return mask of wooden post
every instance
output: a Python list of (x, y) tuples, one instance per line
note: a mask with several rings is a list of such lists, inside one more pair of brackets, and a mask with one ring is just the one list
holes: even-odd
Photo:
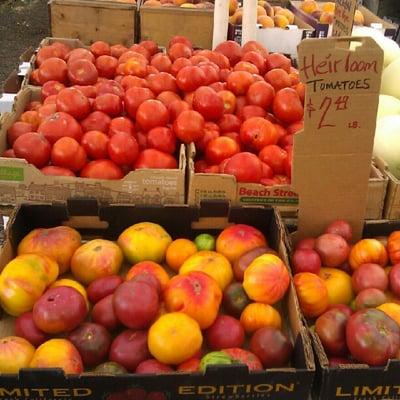
[(243, 8), (242, 31), (242, 46), (249, 41), (256, 40), (257, 34), (257, 0), (243, 0)]
[(221, 43), (227, 40), (228, 25), (229, 19), (229, 0), (215, 0), (214, 9), (214, 15), (213, 36), (213, 40), (212, 47), (213, 49)]

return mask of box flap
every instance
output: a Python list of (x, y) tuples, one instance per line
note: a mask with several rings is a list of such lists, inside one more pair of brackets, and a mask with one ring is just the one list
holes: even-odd
[[(307, 86), (305, 105), (305, 130), (294, 137), (293, 188), (299, 195), (299, 229), (298, 238), (318, 235), (328, 223), (336, 219), (347, 219), (353, 226), (355, 240), (361, 237), (362, 229), (366, 211), (368, 183), (371, 162), (383, 58), (383, 52), (372, 38), (332, 38), (323, 40), (308, 39), (299, 44), (299, 68), (302, 80)], [(353, 50), (348, 50), (350, 41), (358, 43)]]

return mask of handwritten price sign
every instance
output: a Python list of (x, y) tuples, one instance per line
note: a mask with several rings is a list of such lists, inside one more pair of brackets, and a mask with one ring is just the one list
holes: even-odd
[(357, 8), (358, 2), (357, 0), (336, 0), (335, 13), (335, 17), (333, 25), (332, 36), (336, 37), (351, 36), (354, 20), (354, 15)]

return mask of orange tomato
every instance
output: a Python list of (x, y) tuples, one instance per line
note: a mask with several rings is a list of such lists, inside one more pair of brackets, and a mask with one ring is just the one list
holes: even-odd
[(322, 314), (329, 306), (329, 297), (327, 288), (325, 282), (316, 274), (307, 272), (303, 273), (299, 273), (294, 276), (294, 283), (300, 305), (301, 310), (306, 318), (315, 318)]
[(183, 263), (191, 256), (197, 252), (197, 248), (193, 241), (184, 238), (180, 238), (175, 240), (171, 243), (167, 249), (166, 256), (166, 261), (168, 266), (175, 271), (178, 272)]
[(388, 238), (387, 245), (387, 250), (392, 264), (394, 265), (400, 262), (400, 231), (393, 231)]
[(394, 303), (385, 303), (377, 307), (377, 309), (382, 311), (395, 321), (396, 321), (399, 326), (400, 326), (400, 304)]
[(246, 306), (241, 315), (240, 321), (244, 328), (247, 333), (250, 334), (261, 328), (266, 327), (272, 327), (280, 329), (282, 324), (281, 317), (278, 311), (270, 305), (261, 303), (252, 303)]
[(136, 276), (143, 273), (152, 275), (159, 281), (162, 291), (166, 288), (170, 279), (167, 273), (164, 268), (160, 265), (152, 261), (144, 261), (138, 263), (131, 267), (126, 276), (126, 280), (128, 281), (132, 279)]
[(361, 265), (367, 263), (373, 263), (378, 264), (384, 267), (387, 265), (388, 259), (388, 255), (386, 250), (383, 244), (379, 241), (375, 239), (362, 239), (353, 246), (350, 252), (349, 259), (350, 266), (353, 270), (357, 269)]
[(0, 339), (0, 373), (5, 374), (17, 374), (21, 368), (28, 368), (35, 351), (35, 348), (28, 341), (23, 338), (16, 336), (9, 336)]
[(323, 279), (327, 288), (328, 292), (329, 302), (330, 305), (341, 304), (349, 304), (353, 300), (354, 296), (352, 285), (352, 281), (350, 275), (343, 271), (335, 268), (321, 268), (319, 273), (319, 277)]
[(290, 284), (290, 276), (287, 268), (280, 258), (272, 254), (265, 254), (255, 259), (248, 267), (244, 273), (243, 287), (250, 299), (260, 303), (274, 304), (283, 298)]
[(203, 340), (202, 334), (199, 325), (194, 319), (183, 313), (179, 312), (162, 315), (150, 328), (148, 334), (148, 345), (150, 353), (160, 362), (167, 364), (177, 365), (191, 358), (200, 350)]

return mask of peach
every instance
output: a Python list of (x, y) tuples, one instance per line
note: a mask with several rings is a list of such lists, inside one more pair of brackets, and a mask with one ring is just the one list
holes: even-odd
[(35, 348), (26, 339), (16, 336), (9, 336), (0, 339), (0, 374), (17, 374), (21, 368), (25, 368), (29, 367), (29, 365), (35, 352)]
[(230, 16), (234, 15), (238, 7), (238, 0), (230, 0), (229, 3), (229, 14)]
[(190, 257), (184, 262), (179, 271), (179, 275), (184, 275), (193, 271), (202, 272), (213, 278), (218, 284), (222, 291), (229, 285), (233, 278), (233, 272), (231, 264), (225, 256), (213, 251), (199, 251), (199, 252)]
[(323, 12), (320, 10), (315, 10), (311, 15), (313, 18), (319, 21)]
[(77, 248), (81, 245), (81, 237), (78, 231), (72, 228), (65, 226), (59, 226), (54, 228), (44, 229), (35, 229), (22, 239), (18, 246), (18, 255), (29, 253), (43, 254), (52, 258), (58, 263), (60, 275), (69, 269), (72, 256)]
[(189, 3), (183, 3), (185, 4), (181, 4), (180, 7), (183, 8), (197, 8), (195, 4)]
[(161, 6), (161, 3), (157, 0), (147, 0), (144, 4), (144, 6), (155, 7)]
[(272, 254), (265, 254), (255, 259), (244, 272), (243, 286), (245, 291), (249, 298), (257, 302), (273, 305), (283, 298), (290, 284), (290, 276), (287, 268), (280, 258)]
[(267, 246), (267, 242), (265, 237), (261, 231), (249, 225), (241, 224), (237, 224), (226, 228), (221, 232), (216, 241), (216, 251), (224, 255), (232, 264), (242, 255), (252, 249), (258, 247)]
[(264, 7), (263, 7), (259, 5), (257, 7), (257, 16), (266, 15), (267, 15), (267, 13)]
[(290, 10), (286, 9), (281, 9), (283, 10), (279, 10), (276, 14), (277, 16), (282, 15), (286, 17), (289, 22), (289, 24), (293, 24), (294, 22), (294, 15)]
[(159, 263), (164, 260), (167, 248), (172, 241), (170, 236), (160, 225), (149, 222), (142, 222), (131, 226), (122, 232), (118, 239), (118, 244), (121, 248), (125, 257), (130, 263), (135, 264), (141, 261), (153, 261)]
[(164, 300), (166, 307), (169, 312), (183, 312), (198, 322), (201, 329), (205, 329), (212, 325), (217, 316), (222, 297), (222, 292), (216, 281), (204, 273), (195, 271), (184, 275), (179, 275), (172, 278), (164, 292)]
[(268, 16), (273, 17), (274, 15), (274, 10), (272, 6), (266, 1), (259, 1), (258, 4), (265, 8), (266, 12)]
[(385, 303), (381, 305), (376, 308), (382, 311), (395, 321), (396, 321), (399, 326), (400, 326), (400, 304), (394, 303)]
[(299, 273), (294, 276), (294, 284), (299, 301), (301, 310), (306, 318), (315, 318), (325, 312), (329, 305), (329, 299), (328, 290), (324, 281), (318, 275), (307, 272)]
[(279, 6), (274, 6), (272, 7), (274, 11), (274, 15), (275, 14), (279, 11), (283, 9), (283, 7)]
[(318, 9), (318, 4), (313, 0), (305, 0), (301, 3), (300, 7), (302, 10), (308, 14), (311, 14)]
[(80, 246), (75, 252), (71, 260), (71, 271), (75, 278), (80, 282), (87, 285), (99, 278), (118, 274), (123, 260), (123, 255), (119, 246), (111, 241), (103, 239), (94, 239)]
[(275, 15), (274, 19), (274, 23), (276, 27), (285, 28), (289, 25), (289, 20), (285, 17), (287, 16), (281, 15)]
[(271, 28), (275, 27), (274, 20), (270, 17), (266, 15), (262, 15), (257, 18), (257, 23), (262, 25), (263, 28)]
[(322, 5), (322, 11), (330, 13), (334, 13), (335, 11), (335, 3), (333, 2), (327, 2)]
[(158, 281), (162, 291), (166, 288), (170, 279), (167, 273), (162, 266), (154, 262), (150, 261), (143, 261), (138, 263), (131, 267), (126, 276), (127, 281), (131, 280), (140, 274), (149, 274), (154, 276)]
[(66, 374), (79, 374), (83, 372), (83, 364), (79, 353), (75, 346), (69, 341), (65, 339), (51, 339), (39, 346), (36, 350), (30, 363), (30, 368), (62, 368)]
[(319, 273), (319, 277), (324, 280), (326, 287), (328, 291), (329, 303), (330, 305), (341, 304), (349, 304), (353, 300), (354, 296), (352, 285), (352, 281), (350, 275), (343, 271), (335, 268), (321, 268)]
[(230, 17), (230, 22), (234, 25), (240, 25), (242, 24), (243, 10), (239, 8), (235, 13), (234, 15)]
[(354, 20), (354, 24), (356, 25), (363, 26), (365, 22), (363, 14), (358, 10), (355, 11)]
[(320, 14), (319, 22), (322, 24), (329, 24), (329, 25), (333, 23), (334, 19), (334, 14), (330, 12), (322, 12), (321, 16)]

